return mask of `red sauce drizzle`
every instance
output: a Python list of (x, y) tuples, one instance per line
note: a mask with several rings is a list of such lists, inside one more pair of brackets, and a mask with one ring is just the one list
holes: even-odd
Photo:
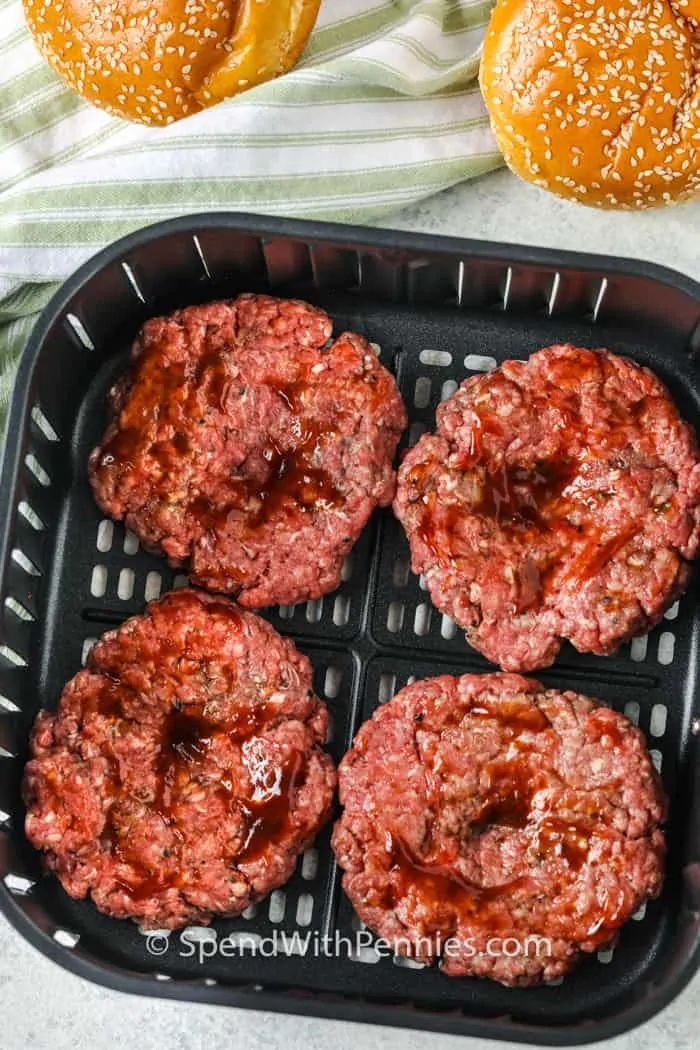
[[(225, 412), (230, 392), (236, 384), (229, 373), (230, 345), (210, 349), (188, 367), (170, 361), (164, 368), (157, 351), (145, 352), (135, 364), (128, 401), (122, 416), (122, 426), (103, 446), (100, 465), (121, 468), (146, 454), (160, 466), (160, 475), (150, 481), (156, 489), (167, 495), (172, 484), (172, 475), (179, 470), (183, 458), (197, 454), (188, 437), (177, 428), (188, 419), (203, 416), (209, 408)], [(233, 468), (215, 504), (203, 495), (192, 495), (187, 509), (202, 520), (205, 528), (224, 528), (231, 512), (246, 511), (248, 527), (255, 528), (288, 509), (308, 512), (337, 505), (342, 500), (342, 494), (327, 471), (315, 465), (322, 445), (336, 434), (332, 421), (308, 418), (303, 407), (303, 395), (308, 386), (308, 377), (281, 385), (262, 377), (258, 381), (272, 387), (280, 397), (280, 412), (291, 413), (284, 448), (272, 443), (261, 452), (268, 465), (263, 478), (246, 476), (244, 464), (239, 476)], [(172, 421), (172, 433), (148, 444), (150, 433), (168, 434), (168, 427), (162, 424)], [(206, 402), (202, 407), (200, 391)]]
[[(592, 493), (589, 486), (571, 488), (585, 461), (593, 455), (605, 459), (629, 446), (630, 427), (634, 427), (637, 441), (645, 442), (639, 428), (656, 410), (654, 395), (646, 395), (633, 403), (624, 402), (610, 406), (610, 416), (600, 423), (583, 424), (579, 411), (579, 391), (587, 384), (602, 385), (613, 369), (605, 357), (584, 349), (550, 363), (548, 388), (532, 397), (532, 414), (551, 412), (554, 407), (558, 416), (556, 424), (579, 444), (580, 456), (533, 463), (509, 464), (489, 471), (488, 436), (497, 440), (502, 433), (502, 421), (488, 404), (471, 409), (471, 425), (459, 465), (464, 471), (474, 470), (474, 482), (478, 490), (477, 501), (439, 505), (431, 483), (433, 472), (427, 464), (416, 464), (409, 474), (409, 483), (424, 497), (425, 509), (418, 530), (421, 539), (436, 558), (449, 561), (474, 555), (471, 541), (461, 544), (460, 523), (465, 512), (481, 514), (485, 521), (493, 521), (504, 534), (528, 532), (541, 552), (540, 563), (529, 568), (530, 584), (525, 590), (548, 593), (556, 583), (585, 582), (596, 575), (638, 534), (638, 522), (630, 521), (611, 537), (598, 530), (588, 501), (609, 498), (609, 492)], [(562, 580), (556, 579), (559, 567), (568, 562), (572, 545), (578, 553)], [(570, 518), (579, 506), (584, 506), (585, 534)], [(593, 431), (592, 448), (581, 445), (589, 437), (589, 425)]]
[[(149, 806), (177, 835), (177, 811), (181, 786), (194, 779), (219, 735), (241, 743), (252, 741), (256, 735), (275, 715), (275, 705), (258, 704), (241, 708), (234, 717), (221, 722), (208, 718), (200, 704), (173, 709), (164, 720), (156, 766), (156, 797)], [(290, 796), (302, 781), (306, 770), (303, 753), (294, 751), (282, 765), (259, 767), (253, 762), (247, 763), (253, 786), (249, 796), (241, 796), (231, 773), (223, 772), (214, 792), (228, 807), (238, 807), (244, 816), (248, 830), (243, 844), (231, 861), (233, 865), (261, 858), (270, 843), (284, 837), (290, 825)], [(124, 888), (138, 902), (178, 885), (177, 874), (169, 871), (165, 861), (163, 871), (152, 871), (145, 867), (138, 851), (130, 849), (128, 831), (124, 832), (117, 827), (110, 810), (104, 839), (115, 855), (133, 869), (134, 878), (123, 881)]]

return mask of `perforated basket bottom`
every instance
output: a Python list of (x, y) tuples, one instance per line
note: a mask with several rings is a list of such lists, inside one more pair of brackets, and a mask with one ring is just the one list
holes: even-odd
[[(585, 1023), (614, 1015), (638, 995), (641, 984), (660, 979), (676, 945), (684, 838), (684, 766), (694, 697), (697, 611), (694, 586), (649, 637), (637, 639), (611, 659), (580, 655), (567, 646), (554, 667), (536, 676), (548, 685), (596, 695), (642, 726), (673, 804), (669, 833), (669, 875), (662, 897), (644, 908), (623, 929), (618, 947), (585, 959), (565, 981), (566, 995), (557, 988), (505, 989), (491, 982), (447, 979), (437, 968), (379, 956), (371, 946), (326, 958), (292, 947), (272, 957), (249, 953), (225, 955), (191, 947), (245, 934), (259, 945), (274, 932), (351, 937), (357, 926), (329, 848), (330, 828), (301, 859), (290, 882), (238, 919), (216, 922), (211, 931), (192, 929), (153, 939), (132, 924), (101, 917), (89, 902), (71, 901), (52, 878), (42, 877), (37, 857), (23, 839), (18, 788), (30, 724), (39, 706), (54, 707), (63, 684), (77, 671), (95, 639), (106, 629), (143, 610), (145, 602), (186, 581), (159, 558), (143, 551), (133, 535), (102, 517), (94, 503), (85, 476), (86, 458), (104, 430), (104, 394), (125, 365), (127, 347), (144, 315), (265, 285), (252, 279), (244, 284), (201, 282), (129, 311), (116, 335), (100, 341), (76, 304), (70, 312), (73, 345), (82, 347), (72, 378), (73, 409), (63, 427), (52, 411), (50, 383), (32, 387), (32, 417), (14, 497), (19, 512), (6, 593), (0, 719), (0, 855), (5, 885), (24, 914), (65, 953), (95, 965), (99, 973), (143, 978), (142, 990), (170, 983), (175, 994), (197, 998), (201, 988), (235, 987), (262, 994), (258, 1006), (272, 1003), (264, 996), (286, 988), (320, 1011), (326, 993), (388, 1008), (385, 1020), (460, 1030), (459, 1020), (470, 1020), (500, 1018), (498, 1036), (519, 1038), (527, 1025), (551, 1025), (553, 1041), (571, 1041)], [(389, 511), (377, 512), (346, 563), (340, 589), (318, 601), (264, 611), (277, 630), (292, 636), (313, 662), (315, 688), (331, 709), (330, 752), (339, 761), (361, 722), (408, 681), (443, 673), (493, 670), (449, 619), (433, 609), (421, 581), (409, 573), (407, 541)], [(698, 392), (686, 363), (673, 356), (655, 331), (530, 314), (415, 308), (319, 290), (304, 281), (285, 285), (280, 293), (304, 297), (330, 310), (337, 332), (346, 327), (366, 335), (396, 375), (411, 418), (404, 445), (433, 425), (435, 408), (465, 376), (558, 341), (607, 346), (652, 367), (668, 383), (685, 417), (699, 419)]]

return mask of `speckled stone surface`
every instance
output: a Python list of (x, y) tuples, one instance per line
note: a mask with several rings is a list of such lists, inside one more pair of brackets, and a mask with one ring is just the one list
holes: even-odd
[[(318, 1050), (331, 1046), (336, 1050), (442, 1050), (505, 1050), (516, 1045), (394, 1030), (385, 1028), (137, 998), (111, 992), (83, 981), (43, 958), (0, 919), (0, 1001), (2, 1005), (1, 1050), (110, 1050), (117, 1046), (130, 1050), (232, 1050)], [(612, 254), (651, 260), (679, 270), (700, 280), (700, 200), (671, 210), (636, 214), (598, 213), (555, 198), (518, 182), (505, 171), (445, 193), (388, 220), (383, 225), (470, 237)], [(606, 1050), (698, 1050), (700, 1026), (700, 976), (668, 1008), (640, 1029), (605, 1044)]]
[(672, 208), (639, 212), (611, 212), (588, 208), (559, 198), (518, 180), (505, 169), (440, 194), (385, 221), (382, 225), (481, 239), (637, 258), (668, 266), (700, 280), (700, 198)]

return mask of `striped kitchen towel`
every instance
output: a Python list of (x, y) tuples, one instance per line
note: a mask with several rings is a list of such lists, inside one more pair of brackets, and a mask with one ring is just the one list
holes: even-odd
[(316, 29), (297, 68), (288, 75), (166, 128), (146, 128), (111, 117), (78, 98), (45, 66), (24, 26), (21, 0), (0, 0), (0, 434), (17, 358), (36, 317), (61, 280), (103, 245), (149, 223), (194, 211), (233, 210), (367, 222), (473, 176), (492, 170), (501, 164), (476, 81), (481, 43), (493, 0), (324, 0)]

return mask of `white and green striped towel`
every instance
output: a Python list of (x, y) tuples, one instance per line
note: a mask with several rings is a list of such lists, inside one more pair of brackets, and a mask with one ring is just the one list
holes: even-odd
[(60, 281), (103, 245), (146, 224), (181, 214), (222, 209), (366, 222), (469, 178), (493, 169), (501, 164), (476, 81), (481, 41), (493, 0), (324, 0), (319, 20), (299, 67), (286, 76), (165, 129), (143, 128), (106, 115), (75, 96), (42, 62), (24, 26), (21, 0), (0, 0), (0, 433), (17, 357), (38, 314)]

